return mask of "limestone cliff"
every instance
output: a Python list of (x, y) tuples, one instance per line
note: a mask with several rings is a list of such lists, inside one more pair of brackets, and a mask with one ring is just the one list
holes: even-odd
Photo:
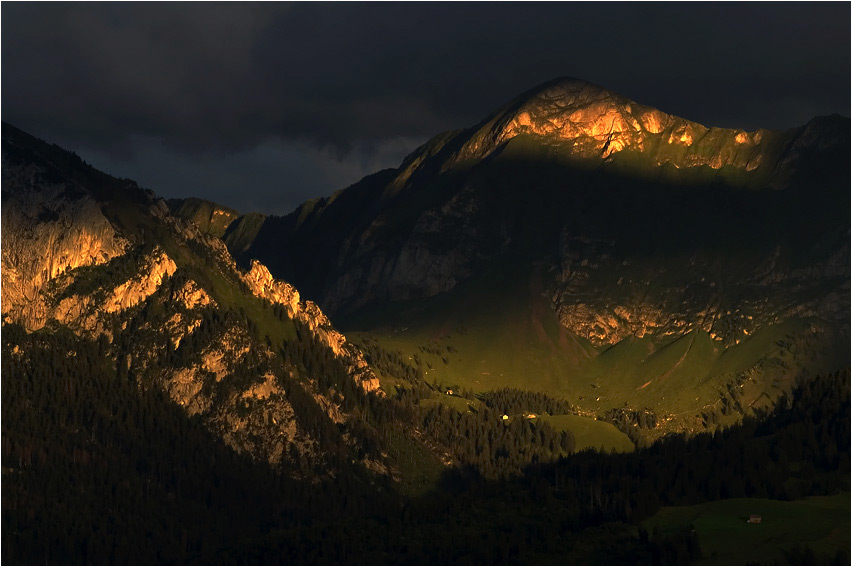
[(796, 168), (803, 153), (832, 147), (842, 140), (843, 132), (832, 119), (818, 118), (803, 127), (784, 131), (754, 130), (709, 127), (631, 100), (597, 85), (576, 78), (560, 78), (546, 83), (518, 96), (472, 128), (440, 134), (406, 158), (391, 186), (394, 193), (412, 184), (425, 172), (446, 172), (458, 167), (473, 164), (501, 152), (516, 138), (547, 149), (552, 156), (598, 168), (610, 162), (626, 163), (628, 172), (636, 175), (669, 176), (672, 169), (685, 170), (704, 167), (714, 170), (742, 170), (763, 184), (778, 188), (787, 187), (791, 171)]
[(829, 255), (814, 258), (805, 266), (792, 268), (783, 261), (781, 246), (776, 246), (768, 256), (721, 259), (704, 251), (697, 251), (655, 262), (642, 257), (626, 260), (616, 254), (614, 243), (605, 241), (564, 237), (561, 260), (554, 270), (556, 276), (549, 290), (552, 307), (565, 327), (596, 346), (613, 345), (628, 337), (674, 337), (700, 329), (725, 346), (735, 345), (761, 327), (796, 317), (817, 317), (839, 325), (844, 324), (849, 312), (849, 269), (842, 259), (848, 259), (849, 244), (841, 244)]
[(41, 329), (48, 317), (48, 306), (42, 292), (50, 281), (77, 267), (103, 264), (125, 252), (129, 245), (127, 239), (119, 235), (102, 213), (100, 206), (90, 195), (64, 180), (51, 180), (49, 173), (33, 164), (16, 164), (4, 151), (2, 172), (3, 194), (2, 221), (2, 264), (0, 270), (2, 277), (2, 311), (4, 320), (21, 322), (29, 330)]
[(75, 279), (73, 273), (58, 279), (49, 293), (43, 293), (42, 296), (49, 298), (54, 305), (48, 311), (47, 317), (84, 333), (97, 336), (102, 333), (111, 334), (108, 324), (111, 315), (120, 313), (143, 302), (160, 288), (164, 280), (174, 274), (177, 268), (174, 262), (160, 248), (155, 248), (152, 252), (140, 258), (136, 271), (129, 279), (116, 285), (97, 289), (90, 293), (73, 293)]

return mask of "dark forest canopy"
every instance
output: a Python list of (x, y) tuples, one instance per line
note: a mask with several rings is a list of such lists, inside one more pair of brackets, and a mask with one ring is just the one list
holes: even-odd
[[(375, 441), (364, 451), (383, 451), (384, 429), (419, 424), (436, 443), (454, 447), (457, 466), (449, 467), (434, 490), (421, 496), (402, 496), (395, 487), (346, 464), (346, 445), (338, 444), (338, 475), (317, 482), (303, 481), (234, 453), (196, 420), (188, 417), (157, 388), (140, 390), (135, 381), (103, 357), (106, 342), (80, 339), (68, 332), (26, 334), (19, 326), (3, 325), (2, 387), (3, 563), (466, 563), (682, 563), (696, 561), (701, 553), (694, 533), (649, 534), (637, 526), (660, 508), (737, 497), (790, 499), (849, 490), (850, 407), (848, 374), (838, 374), (805, 381), (771, 413), (715, 433), (671, 436), (632, 454), (571, 453), (570, 441), (523, 421), (494, 434), (476, 416), (441, 407), (420, 408), (415, 390), (381, 398), (346, 387), (344, 376), (329, 370), (330, 383), (347, 390), (348, 409), (365, 416), (360, 434)], [(298, 339), (283, 347), (282, 356), (307, 356), (330, 369), (335, 363), (307, 340)], [(342, 431), (318, 415), (314, 427), (329, 427), (327, 447), (332, 448)], [(476, 445), (486, 440), (500, 452), (496, 459), (484, 458)]]

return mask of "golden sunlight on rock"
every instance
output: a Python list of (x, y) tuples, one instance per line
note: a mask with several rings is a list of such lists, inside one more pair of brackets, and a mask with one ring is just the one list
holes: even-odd
[(197, 307), (204, 307), (210, 305), (216, 306), (216, 302), (201, 288), (194, 281), (190, 280), (174, 293), (172, 299), (181, 303), (186, 309), (191, 310)]
[(521, 126), (529, 126), (532, 124), (530, 114), (526, 112), (520, 113), (516, 119), (517, 123)]
[(614, 134), (607, 143), (604, 148), (602, 156), (604, 158), (608, 157), (613, 154), (621, 151), (629, 146), (629, 141), (626, 137), (622, 136), (615, 137)]
[(163, 251), (159, 250), (146, 259), (140, 271), (140, 278), (133, 278), (115, 288), (101, 309), (108, 313), (114, 313), (135, 306), (155, 292), (166, 277), (170, 276), (176, 271), (177, 267), (173, 261)]
[(659, 111), (655, 110), (651, 110), (642, 114), (640, 120), (644, 129), (653, 134), (660, 134), (665, 128), (668, 117)]
[(692, 145), (693, 139), (689, 126), (681, 126), (683, 127), (674, 130), (669, 136), (667, 143), (670, 144), (675, 143), (679, 143), (683, 145), (688, 146)]
[[(760, 152), (737, 151), (734, 147), (758, 147), (764, 134), (760, 131), (750, 134), (741, 130), (707, 127), (639, 104), (592, 84), (577, 80), (566, 79), (508, 107), (493, 117), (468, 139), (461, 148), (450, 156), (442, 166), (442, 172), (471, 159), (482, 159), (520, 135), (541, 136), (554, 153), (586, 159), (599, 158), (607, 159), (627, 150), (648, 154), (650, 163), (680, 169), (707, 166), (717, 170), (729, 165), (751, 171), (761, 165)], [(403, 184), (418, 164), (412, 163), (398, 179)]]
[(346, 361), (350, 372), (357, 383), (367, 392), (374, 391), (381, 392), (378, 378), (366, 362), (363, 353), (356, 347), (347, 341), (344, 335), (335, 329), (320, 308), (312, 301), (301, 302), (298, 291), (288, 283), (275, 279), (264, 265), (255, 260), (247, 273), (242, 274), (243, 281), (248, 285), (253, 294), (275, 304), (281, 304), (285, 306), (288, 316), (304, 323), (324, 343), (332, 350), (337, 357)]
[[(42, 292), (52, 280), (77, 267), (103, 264), (125, 252), (129, 246), (127, 240), (118, 234), (102, 213), (98, 204), (88, 197), (68, 197), (63, 183), (37, 193), (33, 191), (19, 191), (7, 202), (5, 195), (2, 210), (2, 260), (0, 292), (3, 314), (20, 323), (30, 330), (36, 330), (44, 326), (48, 316), (49, 307)], [(11, 185), (29, 187), (28, 173), (3, 165), (3, 188)], [(33, 224), (32, 220), (43, 213), (45, 203), (49, 203), (51, 212), (57, 216), (56, 221)]]
[(284, 394), (283, 389), (278, 384), (276, 376), (272, 373), (268, 373), (263, 376), (263, 381), (252, 386), (248, 391), (244, 392), (243, 397), (250, 397), (258, 399), (265, 399), (274, 394)]

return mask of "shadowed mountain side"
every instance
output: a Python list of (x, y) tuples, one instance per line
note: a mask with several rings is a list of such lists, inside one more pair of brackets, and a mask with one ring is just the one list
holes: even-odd
[(229, 226), (240, 216), (237, 211), (211, 202), (196, 198), (189, 198), (185, 199), (171, 199), (165, 200), (173, 215), (190, 220), (196, 224), (203, 233), (218, 237), (222, 237)]

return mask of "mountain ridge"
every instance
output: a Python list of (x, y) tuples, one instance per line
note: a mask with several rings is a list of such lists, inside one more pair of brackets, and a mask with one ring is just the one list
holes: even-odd
[[(248, 271), (239, 270), (221, 240), (204, 232), (195, 223), (171, 215), (165, 201), (128, 180), (115, 179), (87, 165), (74, 155), (3, 123), (2, 309), (4, 325), (18, 325), (27, 332), (39, 336), (67, 328), (82, 341), (94, 341), (119, 378), (131, 378), (142, 389), (160, 389), (190, 417), (198, 417), (232, 449), (297, 474), (305, 474), (292, 468), (300, 459), (318, 468), (337, 466), (328, 464), (329, 444), (357, 444), (358, 434), (344, 440), (338, 431), (322, 441), (316, 431), (326, 420), (343, 425), (352, 418), (322, 383), (331, 378), (316, 373), (345, 375), (354, 387), (382, 396), (377, 378), (361, 352), (339, 333), (316, 305), (302, 300), (293, 286), (273, 278), (261, 264), (255, 262)], [(307, 363), (309, 357), (319, 357), (322, 361)], [(371, 467), (388, 468), (377, 461)]]
[[(836, 117), (815, 118), (804, 126), (783, 132), (755, 131), (749, 143), (736, 143), (737, 136), (749, 136), (742, 130), (709, 128), (644, 107), (660, 125), (669, 123), (667, 129), (651, 134), (642, 129), (637, 140), (626, 140), (637, 131), (623, 127), (595, 135), (598, 122), (585, 129), (593, 135), (580, 132), (583, 143), (577, 151), (552, 133), (529, 133), (532, 123), (525, 125), (518, 120), (523, 108), (550, 92), (564, 93), (566, 87), (588, 94), (584, 102), (604, 100), (610, 113), (612, 99), (627, 105), (635, 104), (600, 87), (575, 79), (558, 79), (541, 85), (514, 99), (474, 127), (439, 134), (407, 156), (397, 170), (384, 170), (328, 197), (303, 204), (292, 213), (283, 217), (254, 217), (251, 231), (231, 238), (229, 246), (243, 264), (251, 254), (270, 257), (261, 250), (252, 251), (252, 244), (262, 230), (268, 234), (267, 239), (280, 239), (289, 232), (298, 232), (307, 224), (321, 222), (320, 217), (329, 215), (332, 208), (341, 208), (339, 196), (347, 194), (347, 207), (356, 218), (369, 217), (359, 222), (360, 230), (367, 230), (371, 217), (378, 216), (405, 192), (409, 201), (430, 200), (430, 196), (415, 196), (419, 187), (428, 186), (433, 178), (465, 169), (464, 164), (496, 158), (507, 152), (517, 154), (523, 159), (532, 152), (536, 161), (556, 162), (575, 169), (605, 170), (614, 174), (676, 185), (696, 185), (717, 183), (761, 189), (795, 187), (796, 179), (812, 172), (799, 172), (802, 155), (842, 146), (842, 133), (848, 130), (848, 120)], [(627, 142), (643, 143), (648, 136), (656, 136), (656, 144), (667, 150), (673, 146), (679, 153), (679, 159), (686, 159), (688, 167), (682, 168), (672, 161), (657, 160), (649, 169), (644, 154), (635, 152)], [(728, 151), (698, 158), (687, 152), (690, 146), (699, 146), (709, 137), (705, 150), (719, 146), (719, 136), (728, 138)], [(693, 144), (686, 145), (672, 135), (683, 130), (682, 135), (700, 127), (705, 135)], [(334, 314), (338, 306), (314, 291), (317, 281), (307, 285), (306, 291)], [(338, 261), (347, 254), (345, 246), (328, 252)], [(573, 122), (566, 120), (562, 129), (572, 135), (577, 132)], [(355, 192), (368, 204), (351, 202)], [(751, 147), (748, 152), (740, 152), (735, 146)], [(620, 112), (621, 126), (629, 125)], [(271, 261), (273, 272), (281, 262)], [(512, 136), (505, 135), (507, 124)], [(618, 152), (611, 149), (623, 143)], [(488, 125), (498, 123), (502, 126), (493, 128)], [(302, 280), (294, 273), (287, 276)]]
[[(392, 176), (393, 180), (385, 185), (381, 199), (392, 198), (408, 184), (411, 176), (439, 174), (473, 160), (477, 161), (504, 150), (513, 139), (532, 136), (562, 158), (570, 157), (573, 166), (620, 168), (612, 161), (623, 156), (626, 163), (636, 161), (626, 154), (655, 152), (653, 171), (643, 171), (629, 163), (624, 166), (628, 174), (663, 182), (707, 178), (702, 166), (715, 170), (744, 170), (753, 174), (744, 179), (735, 175), (723, 175), (725, 182), (745, 185), (756, 188), (783, 188), (789, 185), (802, 153), (815, 146), (819, 151), (836, 146), (848, 129), (848, 117), (837, 115), (815, 117), (802, 126), (780, 131), (761, 129), (750, 131), (732, 128), (708, 127), (633, 101), (596, 84), (572, 77), (560, 77), (541, 84), (512, 99), (472, 127), (437, 134), (407, 155), (398, 166), (366, 177), (349, 187), (356, 187), (375, 176)], [(287, 218), (294, 214), (299, 225), (313, 210), (321, 210), (336, 199), (347, 187), (330, 196), (309, 201), (282, 217), (251, 214), (251, 230), (232, 236), (233, 248), (239, 248), (240, 256), (247, 252), (265, 219)], [(224, 230), (232, 233), (243, 216), (237, 216)], [(229, 217), (232, 210), (219, 206), (220, 210)]]

